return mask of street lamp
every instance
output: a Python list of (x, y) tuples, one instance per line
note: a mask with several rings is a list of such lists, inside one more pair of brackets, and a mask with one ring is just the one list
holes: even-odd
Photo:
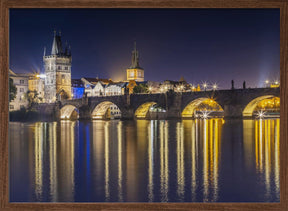
[(213, 87), (214, 92), (218, 87), (217, 84), (214, 84)]
[(151, 93), (152, 89), (152, 87), (148, 87), (149, 92)]
[(205, 91), (206, 91), (207, 85), (207, 83), (205, 83), (203, 84), (204, 90)]
[(268, 87), (269, 81), (270, 80), (267, 80), (265, 81), (266, 87)]

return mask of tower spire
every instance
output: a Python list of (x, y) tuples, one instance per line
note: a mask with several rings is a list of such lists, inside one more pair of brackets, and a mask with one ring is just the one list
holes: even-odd
[(135, 68), (139, 67), (139, 54), (136, 47), (136, 41), (134, 41), (134, 50), (132, 52), (132, 63), (131, 68)]
[(53, 41), (51, 54), (54, 55), (62, 54), (63, 53), (62, 49), (62, 45), (61, 38), (60, 36), (56, 34), (56, 30), (54, 30), (54, 37)]

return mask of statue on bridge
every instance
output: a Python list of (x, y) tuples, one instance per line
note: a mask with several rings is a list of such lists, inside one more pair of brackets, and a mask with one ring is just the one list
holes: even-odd
[(232, 86), (231, 89), (234, 90), (234, 80), (232, 80), (231, 83)]
[(243, 89), (246, 89), (246, 82), (244, 80), (243, 85)]

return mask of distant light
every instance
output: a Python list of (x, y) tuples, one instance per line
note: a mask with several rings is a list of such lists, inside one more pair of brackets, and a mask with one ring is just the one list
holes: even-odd
[(213, 86), (213, 90), (216, 90), (218, 88), (217, 84), (214, 84)]
[(152, 89), (152, 87), (151, 87), (148, 88), (150, 92)]
[(37, 75), (37, 77), (42, 78), (46, 78), (46, 75), (44, 74), (39, 74), (41, 75)]
[(265, 83), (268, 84), (269, 82), (269, 80), (266, 80)]
[(279, 82), (277, 81), (275, 81), (275, 83), (277, 86)]

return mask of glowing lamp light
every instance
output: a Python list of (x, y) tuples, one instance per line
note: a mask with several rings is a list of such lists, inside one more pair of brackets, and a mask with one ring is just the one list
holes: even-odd
[(257, 112), (257, 117), (260, 119), (266, 118), (265, 117), (266, 112), (262, 110), (261, 110)]
[(210, 111), (205, 110), (200, 112), (202, 113), (201, 117), (204, 119), (205, 119), (209, 118), (209, 114), (212, 112)]
[(216, 90), (218, 88), (217, 84), (214, 84), (213, 86), (213, 90)]
[(266, 80), (265, 83), (268, 84), (269, 82), (269, 80)]
[(39, 78), (45, 78), (47, 76), (44, 74), (37, 74), (36, 77)]
[(275, 84), (278, 85), (280, 83), (277, 81), (275, 81)]

